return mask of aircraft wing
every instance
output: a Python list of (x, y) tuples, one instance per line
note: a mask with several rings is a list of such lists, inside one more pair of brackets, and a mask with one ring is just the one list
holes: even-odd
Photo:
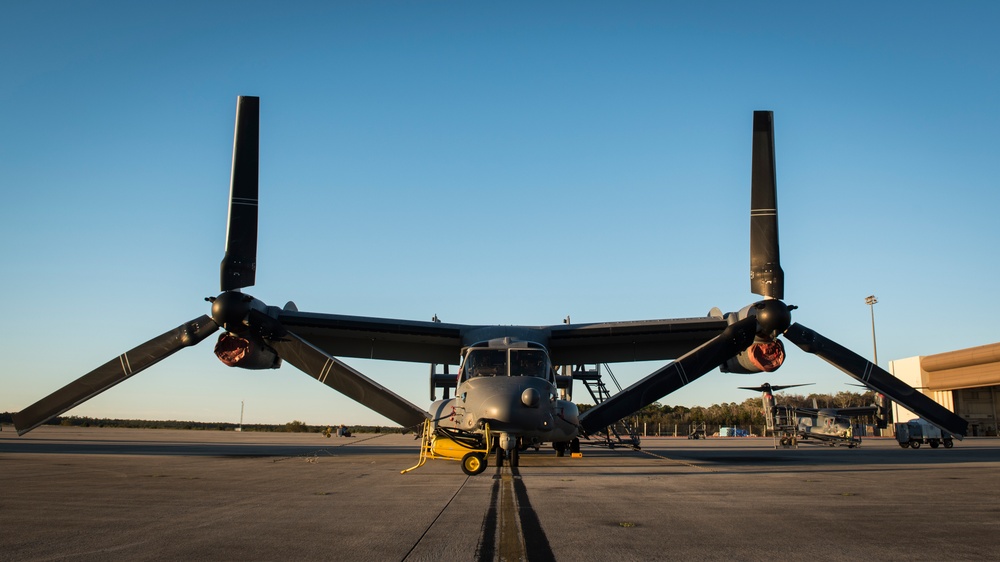
[(579, 324), (570, 324), (550, 327), (548, 347), (554, 365), (572, 365), (592, 363), (607, 363), (675, 359), (719, 335), (728, 325), (725, 319), (713, 317), (673, 319)]
[(473, 331), (520, 334), (523, 330), (525, 336), (547, 345), (554, 365), (563, 365), (675, 359), (723, 332), (727, 325), (726, 320), (712, 317), (558, 325), (534, 328), (524, 327), (487, 327), (435, 322), (353, 316), (285, 310), (278, 317), (281, 324), (329, 354), (335, 356), (445, 364), (457, 364), (465, 335)]
[(469, 326), (426, 321), (417, 321), (303, 312), (292, 310), (283, 310), (278, 319), (281, 324), (329, 355), (335, 356), (444, 364), (457, 364), (462, 346), (462, 334)]

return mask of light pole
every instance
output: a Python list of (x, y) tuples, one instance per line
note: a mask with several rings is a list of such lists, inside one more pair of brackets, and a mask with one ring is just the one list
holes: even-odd
[[(870, 295), (865, 298), (866, 305), (869, 305), (871, 312), (873, 345), (874, 365), (878, 366), (877, 351), (877, 347), (875, 331), (874, 306), (878, 301), (874, 295)], [(895, 410), (895, 403), (886, 398), (887, 404), (892, 406), (893, 412), (891, 421), (898, 419), (898, 414)], [(895, 431), (894, 426), (890, 425), (890, 427), (894, 435)]]
[(874, 357), (874, 363), (877, 367), (878, 363), (877, 354), (877, 348), (875, 330), (874, 306), (878, 301), (874, 295), (870, 295), (865, 298), (865, 302), (870, 306), (871, 313), (872, 327), (873, 347)]

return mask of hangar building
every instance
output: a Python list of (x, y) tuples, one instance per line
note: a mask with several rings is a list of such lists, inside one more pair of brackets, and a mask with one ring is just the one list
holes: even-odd
[[(889, 371), (895, 376), (957, 414), (969, 422), (969, 436), (998, 436), (998, 412), (1000, 408), (1000, 343), (986, 345), (932, 355), (914, 357), (891, 361)], [(895, 403), (893, 409), (894, 421), (904, 422), (917, 417), (913, 413)]]

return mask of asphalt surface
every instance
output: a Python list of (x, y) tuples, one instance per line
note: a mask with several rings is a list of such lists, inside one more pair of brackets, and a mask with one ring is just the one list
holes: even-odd
[(405, 476), (400, 471), (417, 463), (418, 442), (411, 436), (325, 438), (320, 435), (43, 427), (21, 438), (7, 425), (0, 434), (0, 560), (485, 560), (521, 558), (531, 560), (764, 560), (804, 558), (815, 560), (1000, 560), (1000, 439), (968, 439), (951, 449), (902, 449), (891, 439), (867, 439), (859, 450), (805, 444), (796, 449), (775, 449), (771, 439), (721, 438), (693, 441), (671, 438), (646, 438), (641, 452), (583, 447), (584, 458), (556, 457), (551, 450), (523, 452), (519, 468), (489, 466), (483, 474), (467, 478), (457, 462), (433, 461)]

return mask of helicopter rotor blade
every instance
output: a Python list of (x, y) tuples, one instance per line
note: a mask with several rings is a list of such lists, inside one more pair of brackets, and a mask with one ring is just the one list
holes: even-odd
[(411, 428), (423, 423), (429, 417), (426, 411), (416, 406), (334, 357), (329, 355), (294, 333), (286, 331), (282, 337), (267, 341), (281, 358), (322, 383), (406, 428)]
[(19, 436), (24, 434), (54, 417), (61, 414), (142, 371), (183, 348), (195, 345), (216, 331), (218, 327), (209, 316), (204, 315), (144, 343), (113, 359), (13, 415), (14, 424)]
[(794, 322), (785, 333), (786, 337), (806, 352), (816, 355), (867, 386), (901, 404), (919, 416), (948, 432), (958, 439), (962, 439), (967, 432), (968, 422), (884, 370), (839, 344), (804, 326)]
[(719, 335), (580, 415), (579, 423), (585, 433), (591, 435), (688, 384), (710, 371), (748, 347), (754, 340), (757, 324), (755, 318), (746, 318), (730, 325)]
[(741, 389), (749, 390), (759, 392), (775, 392), (786, 389), (791, 388), (812, 385), (816, 383), (807, 383), (787, 385), (770, 385), (769, 383), (765, 383), (757, 387), (737, 387)]
[(754, 294), (779, 299), (783, 298), (784, 283), (783, 272), (781, 268), (778, 235), (773, 115), (772, 111), (755, 111), (753, 117), (750, 229), (750, 268), (751, 290)]
[(236, 290), (254, 285), (255, 279), (258, 225), (259, 124), (259, 97), (239, 96), (237, 104), (237, 115), (235, 128), (225, 255), (221, 265), (221, 291)]

